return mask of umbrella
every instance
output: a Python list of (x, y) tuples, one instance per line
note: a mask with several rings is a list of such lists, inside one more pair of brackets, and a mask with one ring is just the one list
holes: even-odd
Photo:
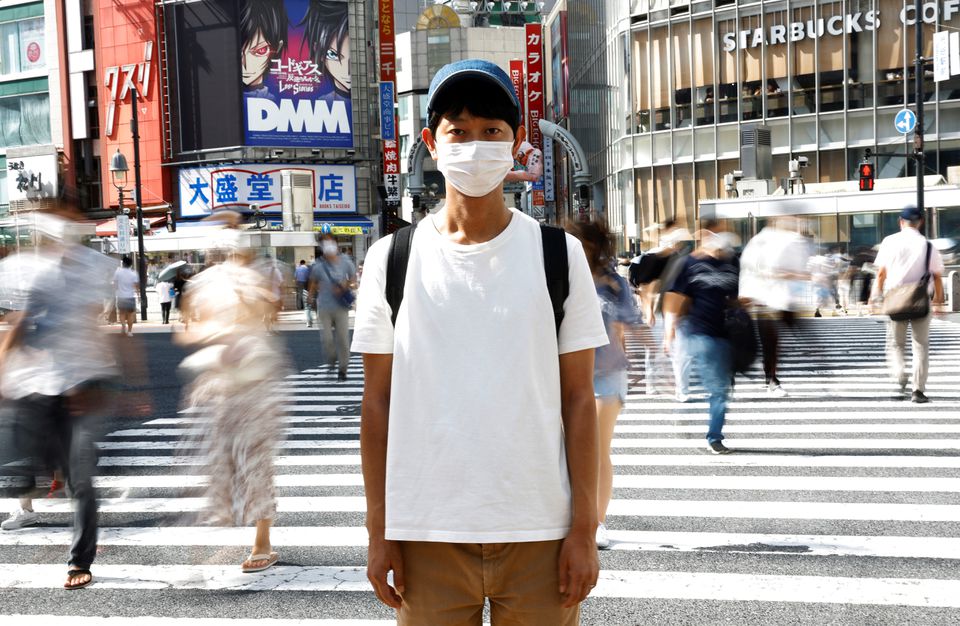
[(10, 310), (22, 310), (26, 307), (26, 303), (30, 290), (35, 279), (42, 274), (56, 267), (56, 261), (48, 255), (32, 252), (16, 253), (8, 256), (0, 261), (0, 308)]
[(176, 261), (168, 265), (160, 271), (157, 277), (157, 281), (168, 282), (177, 276), (180, 268), (186, 265), (186, 261), (180, 260), (181, 261)]

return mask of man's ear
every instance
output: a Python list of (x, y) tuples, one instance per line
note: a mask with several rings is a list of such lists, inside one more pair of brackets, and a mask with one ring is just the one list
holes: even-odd
[(436, 145), (436, 141), (429, 127), (424, 127), (421, 132), (421, 137), (431, 156), (435, 160), (437, 160)]
[(512, 152), (515, 156), (519, 150), (521, 144), (526, 138), (526, 130), (524, 126), (520, 125), (517, 129), (515, 134), (515, 138), (513, 144)]

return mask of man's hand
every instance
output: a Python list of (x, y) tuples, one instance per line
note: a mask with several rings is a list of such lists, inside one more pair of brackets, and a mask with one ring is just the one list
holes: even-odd
[[(398, 610), (402, 603), (400, 595), (404, 590), (404, 579), (402, 558), (399, 546), (397, 542), (371, 538), (368, 548), (368, 559), (367, 576), (379, 600), (386, 605)], [(395, 587), (391, 587), (387, 580), (387, 573), (393, 570)]]
[(663, 351), (666, 356), (671, 356), (674, 339), (671, 335), (665, 335), (663, 341)]
[(599, 561), (595, 537), (595, 530), (572, 530), (563, 541), (558, 562), (559, 572), (559, 591), (562, 597), (562, 608), (570, 608), (576, 606), (585, 599), (596, 585), (599, 573)]

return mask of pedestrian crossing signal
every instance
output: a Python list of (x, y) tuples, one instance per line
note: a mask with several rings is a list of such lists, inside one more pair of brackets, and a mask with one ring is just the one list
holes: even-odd
[(874, 191), (875, 176), (874, 165), (870, 162), (863, 162), (859, 164), (859, 191)]

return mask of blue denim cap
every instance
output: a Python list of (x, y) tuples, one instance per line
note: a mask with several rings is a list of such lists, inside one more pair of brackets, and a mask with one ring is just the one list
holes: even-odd
[(902, 210), (900, 215), (900, 219), (911, 222), (920, 220), (924, 218), (923, 212), (920, 211), (917, 207), (913, 206), (907, 206)]
[(481, 59), (468, 59), (445, 65), (436, 73), (431, 82), (428, 94), (427, 113), (428, 117), (433, 113), (435, 100), (442, 91), (453, 86), (462, 80), (468, 79), (484, 81), (491, 85), (503, 90), (516, 110), (518, 124), (520, 121), (520, 104), (511, 80), (505, 71), (495, 64)]

